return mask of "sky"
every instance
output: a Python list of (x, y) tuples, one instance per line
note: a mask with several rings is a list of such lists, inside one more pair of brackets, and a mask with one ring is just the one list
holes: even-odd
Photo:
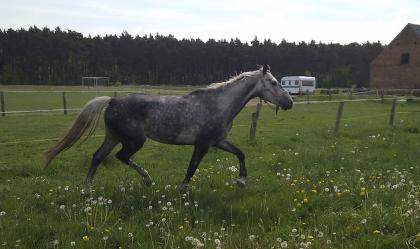
[(120, 34), (125, 31), (134, 36), (139, 35), (151, 34), (174, 35), (177, 39), (188, 38), (199, 38), (205, 41), (211, 38), (218, 40), (223, 39), (239, 38), (242, 42), (250, 42), (256, 35), (259, 40), (268, 39), (277, 43), (283, 40), (297, 42), (302, 41), (309, 42), (313, 40), (317, 42), (346, 44), (354, 42), (362, 43), (379, 41), (384, 44), (388, 44), (403, 28), (408, 23), (420, 24), (420, 0), (268, 0), (153, 0), (149, 1), (141, 0), (88, 0), (84, 1), (70, 0), (0, 0), (0, 29), (7, 29), (29, 28), (31, 26), (54, 28), (58, 26), (63, 30), (70, 30), (80, 32), (85, 35), (93, 35)]

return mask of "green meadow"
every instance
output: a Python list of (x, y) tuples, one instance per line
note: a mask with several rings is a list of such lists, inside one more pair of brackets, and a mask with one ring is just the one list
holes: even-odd
[[(297, 104), (289, 111), (280, 111), (277, 115), (264, 104), (258, 122), (256, 142), (249, 141), (251, 115), (256, 106), (247, 106), (237, 117), (228, 139), (245, 153), (249, 177), (245, 188), (239, 188), (235, 183), (239, 170), (238, 162), (234, 155), (215, 149), (210, 150), (202, 162), (187, 191), (182, 191), (178, 188), (186, 171), (193, 147), (166, 145), (149, 140), (133, 159), (149, 171), (154, 181), (151, 187), (144, 186), (139, 175), (113, 157), (118, 148), (98, 167), (91, 196), (80, 195), (92, 155), (103, 140), (103, 122), (98, 128), (94, 137), (60, 154), (46, 170), (42, 166), (42, 154), (63, 134), (77, 116), (76, 111), (64, 116), (61, 112), (53, 113), (0, 116), (0, 248), (270, 248), (414, 248), (420, 246), (420, 149), (420, 104), (419, 100), (406, 101), (402, 99), (397, 103), (394, 127), (389, 125), (390, 101), (345, 102), (340, 131), (334, 132), (338, 103)], [(6, 93), (6, 104), (9, 110), (31, 110), (41, 108), (61, 108), (61, 92), (68, 89), (58, 87), (56, 93)], [(79, 108), (98, 92), (81, 93), (67, 93), (69, 108)], [(149, 92), (173, 94), (173, 89), (156, 88)], [(5, 86), (0, 90), (11, 91), (19, 89)], [(182, 92), (190, 89), (174, 89)]]

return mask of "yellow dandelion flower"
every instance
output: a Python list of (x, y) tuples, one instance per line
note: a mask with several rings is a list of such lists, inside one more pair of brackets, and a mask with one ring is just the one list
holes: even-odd
[(184, 228), (183, 225), (180, 225), (179, 228), (179, 230), (182, 230)]
[(362, 191), (361, 193), (360, 191), (360, 196), (364, 197), (366, 194), (366, 192)]
[(367, 190), (366, 189), (365, 187), (361, 187), (361, 191), (363, 192)]
[(310, 235), (308, 235), (307, 238), (308, 239), (312, 240), (313, 238), (314, 240), (314, 237)]
[(89, 241), (90, 240), (89, 236), (86, 235), (82, 237), (83, 241)]
[(339, 197), (343, 194), (340, 192), (339, 192), (337, 193), (337, 197)]
[(382, 233), (378, 230), (374, 230), (373, 233), (374, 234), (380, 234)]
[(314, 193), (317, 193), (317, 190), (315, 189), (310, 190)]
[(304, 198), (303, 201), (303, 203), (308, 203), (309, 202), (308, 198)]
[(416, 241), (420, 241), (420, 233), (418, 234), (416, 234), (415, 239)]

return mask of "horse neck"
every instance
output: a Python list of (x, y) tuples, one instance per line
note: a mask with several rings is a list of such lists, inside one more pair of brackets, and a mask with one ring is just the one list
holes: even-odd
[(244, 107), (248, 103), (250, 99), (256, 97), (256, 91), (257, 77), (250, 77), (241, 80), (244, 82), (231, 83), (221, 90), (218, 100), (221, 105), (221, 108), (219, 108), (222, 112), (227, 114), (227, 122), (230, 123), (234, 118)]

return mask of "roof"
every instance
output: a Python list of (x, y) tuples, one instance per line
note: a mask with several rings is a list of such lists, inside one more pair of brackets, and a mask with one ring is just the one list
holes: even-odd
[(414, 24), (409, 23), (409, 24), (406, 25), (413, 30), (418, 37), (420, 37), (420, 25)]

